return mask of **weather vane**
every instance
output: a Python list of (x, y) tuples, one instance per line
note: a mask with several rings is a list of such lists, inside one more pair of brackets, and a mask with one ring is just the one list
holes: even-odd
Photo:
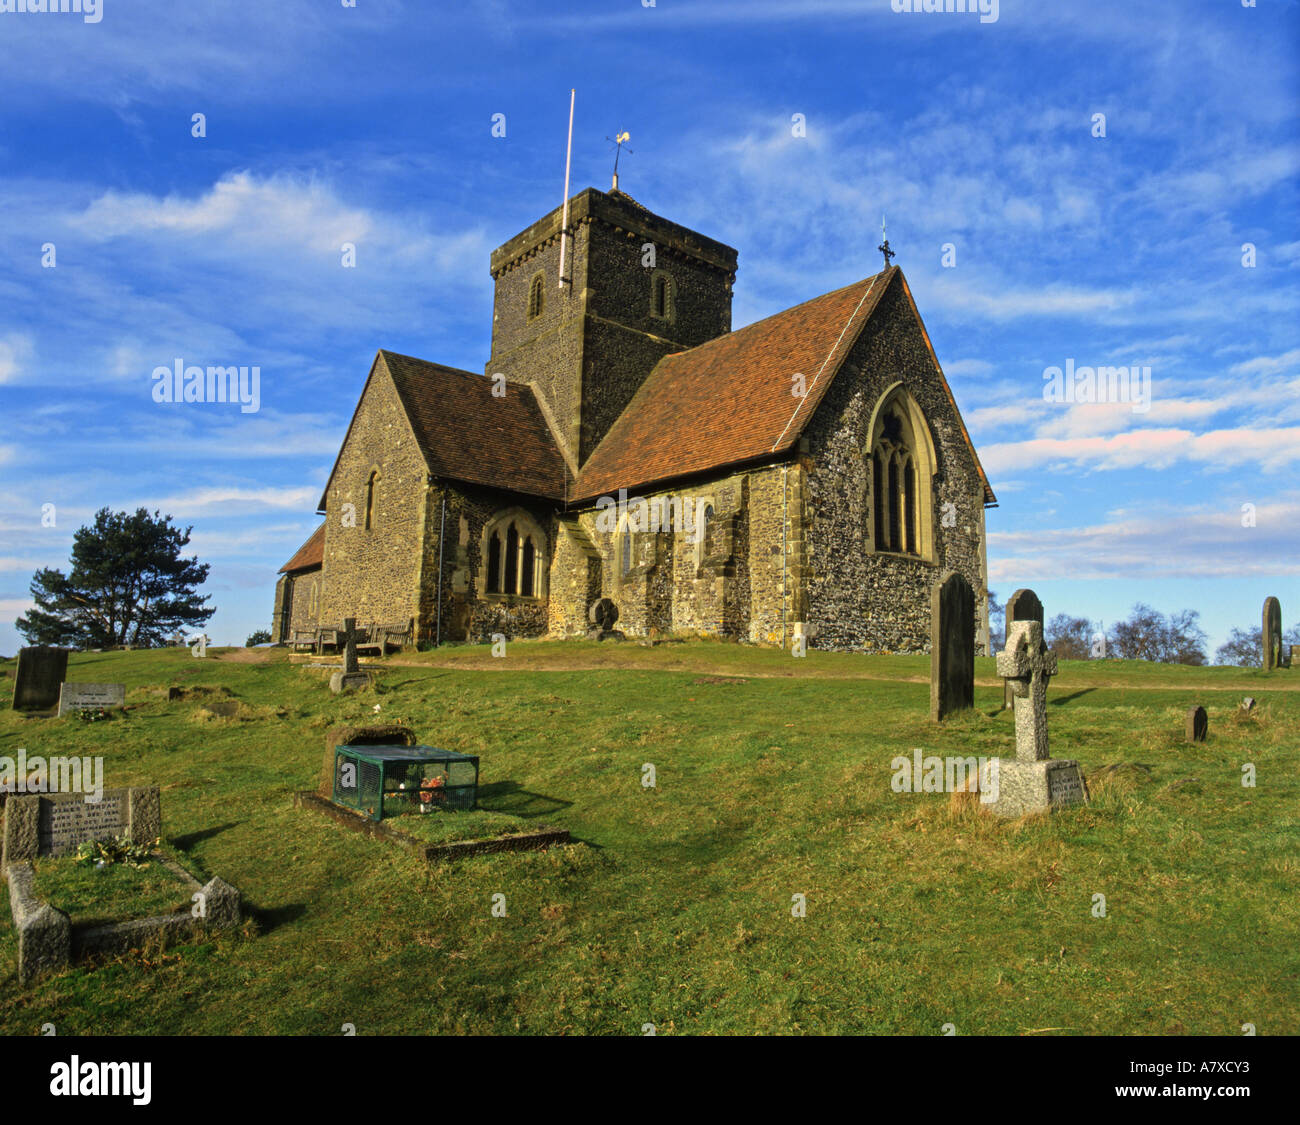
[(886, 232), (885, 217), (882, 212), (882, 243), (877, 249), (884, 255), (885, 267), (887, 270), (891, 264), (891, 259), (897, 255), (890, 247)]
[[(611, 143), (615, 144), (616, 148), (616, 154), (614, 166), (612, 190), (617, 191), (619, 186), (618, 173), (618, 169), (619, 159), (626, 143), (630, 140), (630, 134), (624, 131), (617, 134), (615, 138), (605, 138)], [(635, 153), (630, 148), (626, 148), (630, 155)]]

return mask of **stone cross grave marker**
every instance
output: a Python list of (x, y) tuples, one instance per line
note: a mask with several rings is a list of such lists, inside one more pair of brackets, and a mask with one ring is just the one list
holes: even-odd
[[(1044, 611), (1041, 601), (1032, 590), (1022, 588), (1015, 591), (1007, 601), (1005, 609), (1005, 640), (1009, 638), (1012, 622), (1024, 620), (1033, 620), (1038, 622), (1040, 626), (1044, 625)], [(1013, 695), (1010, 681), (1004, 681), (1004, 709), (1011, 709), (1013, 705)]]
[(1186, 738), (1188, 742), (1206, 742), (1208, 728), (1208, 718), (1205, 709), (1199, 705), (1188, 709), (1186, 716)]
[(1016, 759), (1022, 761), (1042, 761), (1050, 758), (1046, 714), (1046, 698), (1049, 678), (1057, 673), (1057, 659), (1055, 653), (1047, 650), (1042, 638), (1042, 626), (1037, 621), (1016, 622), (1009, 631), (1007, 648), (997, 657), (997, 671), (1012, 687), (1016, 736)]
[(1277, 598), (1269, 596), (1264, 602), (1262, 620), (1262, 667), (1264, 671), (1269, 671), (1282, 665), (1282, 643), (1281, 638), (1282, 628), (1280, 604)]
[(974, 707), (974, 689), (975, 601), (973, 589), (963, 575), (953, 572), (942, 584), (935, 587), (932, 594), (931, 647), (931, 716), (936, 722), (957, 711)]
[(49, 646), (32, 646), (19, 649), (12, 706), (14, 711), (40, 711), (53, 709), (58, 703), (61, 685), (66, 677), (68, 650)]
[(997, 656), (997, 672), (1011, 682), (1013, 691), (1016, 744), (1015, 759), (998, 759), (997, 795), (992, 807), (998, 815), (1016, 817), (1086, 800), (1087, 792), (1081, 771), (1076, 760), (1050, 760), (1046, 707), (1047, 683), (1057, 671), (1056, 654), (1047, 649), (1043, 641), (1041, 623), (1032, 620), (1009, 623), (1006, 649)]
[(107, 710), (123, 707), (125, 702), (125, 685), (118, 683), (86, 683), (64, 682), (61, 686), (58, 705), (58, 715), (62, 717), (73, 711), (102, 709)]
[(338, 634), (338, 641), (344, 645), (344, 664), (342, 669), (333, 673), (330, 682), (331, 691), (337, 693), (354, 690), (368, 686), (370, 681), (368, 673), (360, 670), (356, 647), (357, 641), (364, 637), (364, 632), (356, 628), (355, 618), (349, 617), (344, 620), (344, 627)]

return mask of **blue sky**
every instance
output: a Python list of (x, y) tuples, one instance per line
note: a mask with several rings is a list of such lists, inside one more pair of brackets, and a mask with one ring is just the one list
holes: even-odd
[[(1047, 608), (1113, 623), (1141, 599), (1164, 611), (1197, 608), (1214, 645), (1235, 625), (1257, 625), (1264, 596), (1279, 596), (1287, 628), (1300, 616), (1300, 51), (1300, 9), (1295, 0), (1053, 3), (1001, 0), (995, 21), (966, 13), (897, 13), (886, 0), (591, 0), (553, 6), (490, 0), (429, 4), (391, 0), (186, 3), (104, 0), (102, 17), (0, 12), (0, 397), (0, 652), (13, 652), (33, 570), (66, 565), (72, 533), (100, 508), (157, 507), (194, 528), (192, 550), (212, 565), (213, 640), (233, 644), (269, 622), (276, 571), (317, 523), (314, 508), (377, 347), (479, 371), (487, 360), (491, 319), (490, 250), (561, 202), (569, 87), (577, 88), (572, 190), (610, 185), (610, 134), (631, 132), (621, 186), (654, 211), (739, 248), (735, 327), (876, 272), (881, 214), (1001, 504), (988, 514), (991, 587), (1001, 595), (1032, 585)], [(188, 363), (261, 367), (261, 408), (153, 402), (151, 371), (181, 356)], [(1043, 371), (1064, 364), (1150, 366), (1151, 406), (1045, 402)], [(341, 268), (342, 243), (357, 245), (357, 268)], [(206, 115), (206, 138), (191, 136), (194, 113)], [(495, 113), (505, 114), (506, 137), (491, 136)], [(55, 268), (41, 266), (44, 244), (55, 244)]]

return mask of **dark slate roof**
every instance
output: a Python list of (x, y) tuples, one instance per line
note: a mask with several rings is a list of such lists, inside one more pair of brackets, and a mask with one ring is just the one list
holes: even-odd
[(492, 396), (493, 381), (486, 377), (381, 349), (377, 359), (390, 373), (432, 476), (504, 489), (561, 501), (565, 496), (566, 466), (530, 385), (509, 382), (505, 396)]
[[(779, 454), (792, 449), (895, 272), (895, 268), (809, 301), (691, 349), (662, 358), (581, 471), (573, 495), (584, 499)], [(801, 399), (791, 394), (793, 374), (804, 374), (808, 394)]]
[(321, 523), (286, 564), (281, 569), (279, 573), (292, 573), (311, 569), (322, 566), (325, 531), (325, 524)]

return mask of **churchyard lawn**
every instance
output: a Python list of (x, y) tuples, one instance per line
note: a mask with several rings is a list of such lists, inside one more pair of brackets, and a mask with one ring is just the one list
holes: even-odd
[[(1240, 1034), (1244, 1023), (1266, 1036), (1300, 1032), (1300, 672), (1063, 662), (1047, 696), (1052, 756), (1079, 760), (1092, 790), (1092, 803), (1021, 822), (954, 807), (947, 794), (897, 793), (890, 787), (896, 755), (1014, 755), (1013, 724), (991, 658), (976, 660), (975, 709), (936, 725), (929, 718), (929, 658), (781, 652), (707, 642), (648, 645), (577, 642), (511, 642), (503, 659), (478, 645), (392, 658), (373, 689), (333, 697), (323, 671), (293, 666), (283, 652), (213, 649), (201, 660), (183, 650), (72, 655), (69, 680), (126, 683), (128, 712), (104, 723), (25, 717), (9, 710), (14, 661), (0, 663), (0, 755), (103, 755), (106, 786), (160, 785), (165, 841), (202, 880), (217, 873), (241, 890), (248, 923), (208, 940), (74, 968), (21, 989), (7, 898), (0, 905), (0, 1034), (33, 1035), (52, 1022), (59, 1034), (338, 1033), (541, 1033), (790, 1033), (999, 1034)], [(291, 801), (294, 791), (317, 788), (325, 730), (337, 722), (409, 723), (423, 743), (481, 756), (481, 810), (571, 831), (575, 845), (428, 865), (393, 843), (356, 834)], [(1208, 742), (1185, 742), (1185, 712), (1200, 703), (1209, 713)], [(1242, 787), (1243, 764), (1255, 766), (1256, 786)], [(169, 702), (169, 685), (193, 689)]]

